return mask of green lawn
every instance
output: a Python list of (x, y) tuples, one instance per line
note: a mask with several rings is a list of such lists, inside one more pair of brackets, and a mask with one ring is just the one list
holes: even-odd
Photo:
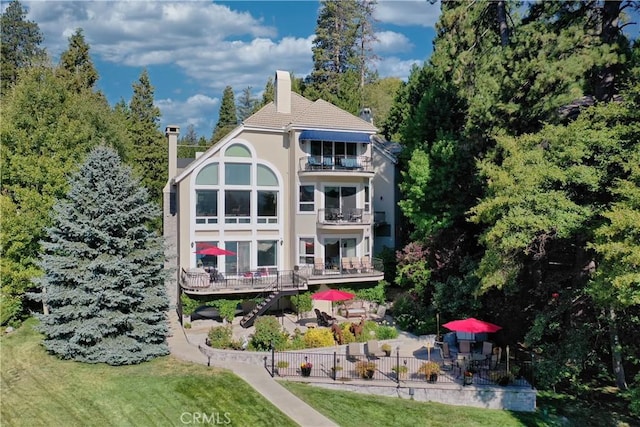
[(482, 426), (499, 427), (520, 426), (541, 426), (556, 425), (553, 420), (534, 413), (518, 413), (506, 411), (447, 405), (430, 402), (420, 402), (396, 398), (336, 391), (312, 386), (303, 383), (282, 381), (281, 384), (308, 403), (313, 405), (317, 410), (329, 418), (338, 421), (341, 427), (374, 427), (383, 426), (404, 427), (427, 426), (431, 427)]
[[(31, 320), (18, 330), (0, 339), (1, 383), (0, 408), (0, 426), (126, 426), (177, 425), (215, 423), (216, 412), (220, 423), (226, 422), (225, 413), (233, 426), (292, 426), (296, 424), (256, 392), (245, 382), (229, 372), (181, 362), (171, 357), (164, 357), (141, 365), (116, 367), (101, 364), (93, 365), (61, 360), (47, 354), (40, 345), (40, 337), (32, 328), (36, 321)], [(196, 419), (201, 414), (207, 415), (208, 419)]]

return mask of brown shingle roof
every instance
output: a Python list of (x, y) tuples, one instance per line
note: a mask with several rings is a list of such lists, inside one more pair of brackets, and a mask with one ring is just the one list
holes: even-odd
[(292, 91), (291, 114), (276, 113), (275, 103), (271, 102), (244, 121), (245, 126), (281, 129), (287, 126), (329, 129), (352, 130), (371, 132), (377, 132), (376, 128), (370, 123), (345, 111), (330, 103), (321, 99), (313, 102)]

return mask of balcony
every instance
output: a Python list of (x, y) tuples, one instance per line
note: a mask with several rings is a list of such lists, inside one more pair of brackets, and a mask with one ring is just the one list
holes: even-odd
[(378, 258), (372, 258), (370, 264), (359, 259), (355, 258), (345, 258), (338, 264), (330, 262), (323, 262), (321, 258), (315, 266), (307, 265), (297, 266), (297, 273), (309, 286), (327, 283), (337, 284), (341, 283), (366, 282), (378, 282), (384, 278), (384, 269), (382, 260)]
[(370, 157), (362, 156), (334, 155), (336, 156), (305, 156), (299, 159), (299, 172), (308, 175), (319, 173), (322, 174), (332, 173), (336, 174), (361, 174), (370, 175), (375, 172)]
[(335, 228), (343, 229), (348, 228), (360, 228), (369, 227), (372, 222), (372, 215), (368, 212), (364, 212), (362, 208), (343, 209), (331, 208), (327, 208), (323, 209), (319, 209), (318, 212), (317, 223), (319, 227), (332, 229)]
[(252, 294), (257, 294), (276, 290), (280, 291), (297, 290), (303, 291), (307, 289), (306, 280), (291, 270), (283, 271), (271, 268), (231, 275), (224, 275), (213, 269), (209, 271), (199, 268), (186, 270), (183, 268), (180, 275), (180, 285), (184, 293), (191, 295)]

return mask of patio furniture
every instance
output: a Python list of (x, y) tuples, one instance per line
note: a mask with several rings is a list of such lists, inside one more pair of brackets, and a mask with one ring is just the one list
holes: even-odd
[(346, 354), (347, 359), (351, 361), (355, 361), (366, 358), (366, 356), (362, 349), (362, 347), (361, 343), (353, 342), (355, 343), (349, 343), (347, 347), (347, 356)]
[(458, 347), (459, 353), (466, 354), (468, 358), (471, 352), (471, 342), (469, 341), (459, 341), (458, 343)]
[(379, 305), (377, 310), (376, 313), (370, 315), (371, 319), (377, 322), (381, 322), (385, 319), (386, 313), (386, 306), (382, 305)]
[(373, 271), (373, 267), (369, 256), (363, 256), (361, 259), (361, 268), (362, 272), (369, 272)]
[(341, 258), (341, 264), (343, 272), (344, 274), (345, 272), (352, 273), (356, 273), (357, 271), (352, 265), (350, 258), (346, 257), (342, 257), (344, 258)]
[(327, 321), (322, 314), (319, 309), (315, 308), (314, 311), (316, 315), (317, 319), (317, 324), (320, 326), (324, 326), (328, 327), (329, 325)]
[(319, 169), (322, 167), (322, 163), (318, 158), (314, 156), (310, 156), (307, 161), (307, 165), (308, 169), (313, 170)]
[(368, 357), (372, 358), (376, 358), (385, 356), (386, 352), (382, 351), (377, 340), (369, 340), (366, 344), (366, 352)]
[(443, 342), (440, 348), (441, 357), (443, 361), (443, 364), (442, 369), (445, 370), (451, 370), (453, 367), (453, 359), (450, 350), (449, 345), (447, 342)]
[(324, 264), (322, 258), (316, 258), (314, 260), (313, 275), (322, 275), (324, 271)]
[(326, 326), (331, 326), (336, 320), (336, 318), (331, 316), (327, 313), (325, 312), (321, 312), (321, 316), (323, 317), (324, 321), (326, 324)]
[(357, 257), (352, 257), (351, 259), (351, 263), (352, 267), (356, 270), (357, 273), (360, 273), (362, 269), (361, 263), (359, 258)]
[(357, 317), (366, 316), (367, 312), (364, 306), (364, 301), (354, 301), (349, 304), (346, 307), (345, 313), (347, 318), (353, 317)]

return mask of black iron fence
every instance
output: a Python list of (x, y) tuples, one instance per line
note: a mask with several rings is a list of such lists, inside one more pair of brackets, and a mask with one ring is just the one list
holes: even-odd
[(422, 358), (402, 356), (396, 351), (385, 357), (359, 357), (351, 358), (345, 353), (285, 352), (271, 351), (270, 357), (265, 358), (265, 366), (271, 376), (288, 377), (303, 377), (329, 379), (336, 381), (367, 380), (387, 381), (395, 383), (405, 382), (442, 383), (455, 383), (465, 385), (498, 385), (505, 386), (534, 387), (533, 378), (533, 361), (511, 361), (508, 366), (505, 360), (495, 364), (488, 360), (477, 360), (470, 364), (464, 364), (457, 361), (445, 361), (434, 358), (430, 360)]

